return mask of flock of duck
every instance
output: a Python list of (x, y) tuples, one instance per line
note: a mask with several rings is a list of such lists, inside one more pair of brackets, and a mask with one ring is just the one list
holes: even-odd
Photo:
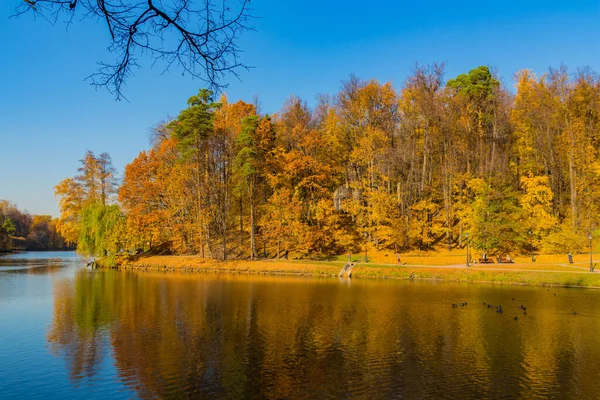
[[(495, 306), (496, 313), (498, 313), (502, 314), (503, 310), (502, 305), (492, 306), (494, 305), (483, 302), (483, 306), (485, 306), (488, 308), (494, 308)], [(468, 302), (463, 302), (459, 303), (454, 303), (452, 304), (452, 308), (456, 308), (463, 307), (467, 306)], [(527, 307), (521, 304), (518, 308), (523, 311), (523, 315), (527, 315)], [(518, 316), (514, 316), (513, 320), (518, 320)], [(577, 314), (576, 311), (573, 311), (572, 314), (575, 315)], [(513, 303), (515, 300), (515, 298), (512, 298)], [(556, 296), (556, 293), (553, 294)]]

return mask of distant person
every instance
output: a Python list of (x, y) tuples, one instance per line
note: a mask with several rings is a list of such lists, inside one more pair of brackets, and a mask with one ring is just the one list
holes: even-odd
[(400, 264), (401, 260), (401, 258), (400, 253), (396, 253), (397, 263), (398, 264)]
[(286, 249), (284, 253), (284, 259), (288, 260), (288, 250)]
[(571, 265), (573, 262), (573, 257), (571, 253), (568, 253), (568, 260)]

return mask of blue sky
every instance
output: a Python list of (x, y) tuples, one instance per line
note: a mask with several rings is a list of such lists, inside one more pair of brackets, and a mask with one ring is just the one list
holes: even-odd
[[(300, 2), (253, 0), (256, 31), (245, 34), (239, 44), (244, 49), (243, 62), (256, 68), (240, 73), (241, 81), (231, 77), (226, 91), (230, 99), (250, 101), (258, 94), (264, 112), (274, 113), (292, 93), (314, 105), (316, 94), (335, 94), (352, 72), (361, 78), (392, 82), (398, 88), (410, 74), (415, 64), (445, 63), (447, 80), (482, 64), (497, 68), (505, 85), (512, 88), (514, 72), (527, 68), (540, 74), (563, 63), (573, 71), (580, 66), (588, 66), (600, 73), (600, 1), (525, 1), (397, 2), (319, 1), (307, 0)], [(79, 161), (87, 150), (110, 153), (119, 171), (148, 146), (148, 129), (169, 115), (174, 116), (185, 106), (187, 98), (196, 93), (203, 83), (173, 71), (164, 76), (159, 69), (144, 68), (128, 81), (125, 93), (130, 102), (117, 102), (106, 90), (95, 90), (84, 78), (96, 70), (96, 61), (111, 60), (106, 50), (109, 35), (100, 24), (89, 21), (71, 26), (68, 30), (62, 25), (52, 26), (42, 19), (35, 20), (29, 16), (9, 18), (21, 0), (4, 0), (0, 4), (0, 199), (7, 199), (34, 214), (59, 214), (52, 188), (57, 182), (76, 173)]]

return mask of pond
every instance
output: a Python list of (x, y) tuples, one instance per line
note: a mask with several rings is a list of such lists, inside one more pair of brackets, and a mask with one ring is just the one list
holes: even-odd
[[(6, 398), (273, 398), (466, 399), (597, 398), (600, 391), (600, 291), (592, 290), (473, 284), (245, 275), (138, 272), (87, 269), (85, 260), (72, 253), (23, 253), (0, 256), (0, 393)], [(495, 311), (502, 304), (502, 313)]]

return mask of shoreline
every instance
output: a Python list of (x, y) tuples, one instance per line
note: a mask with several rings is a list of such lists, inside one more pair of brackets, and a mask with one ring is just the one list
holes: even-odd
[[(525, 264), (512, 264), (504, 268), (475, 265), (467, 268), (463, 265), (408, 265), (355, 263), (351, 278), (417, 280), (459, 282), (557, 287), (600, 289), (600, 272), (590, 272), (581, 267), (576, 267), (572, 270), (565, 271), (563, 264), (545, 265), (546, 269), (531, 269)], [(249, 261), (245, 260), (221, 261), (193, 256), (149, 256), (131, 260), (124, 260), (113, 266), (106, 265), (101, 259), (97, 260), (98, 267), (134, 271), (153, 271), (191, 273), (213, 273), (304, 276), (323, 277), (337, 277), (345, 262), (330, 261), (305, 261), (263, 260)]]

